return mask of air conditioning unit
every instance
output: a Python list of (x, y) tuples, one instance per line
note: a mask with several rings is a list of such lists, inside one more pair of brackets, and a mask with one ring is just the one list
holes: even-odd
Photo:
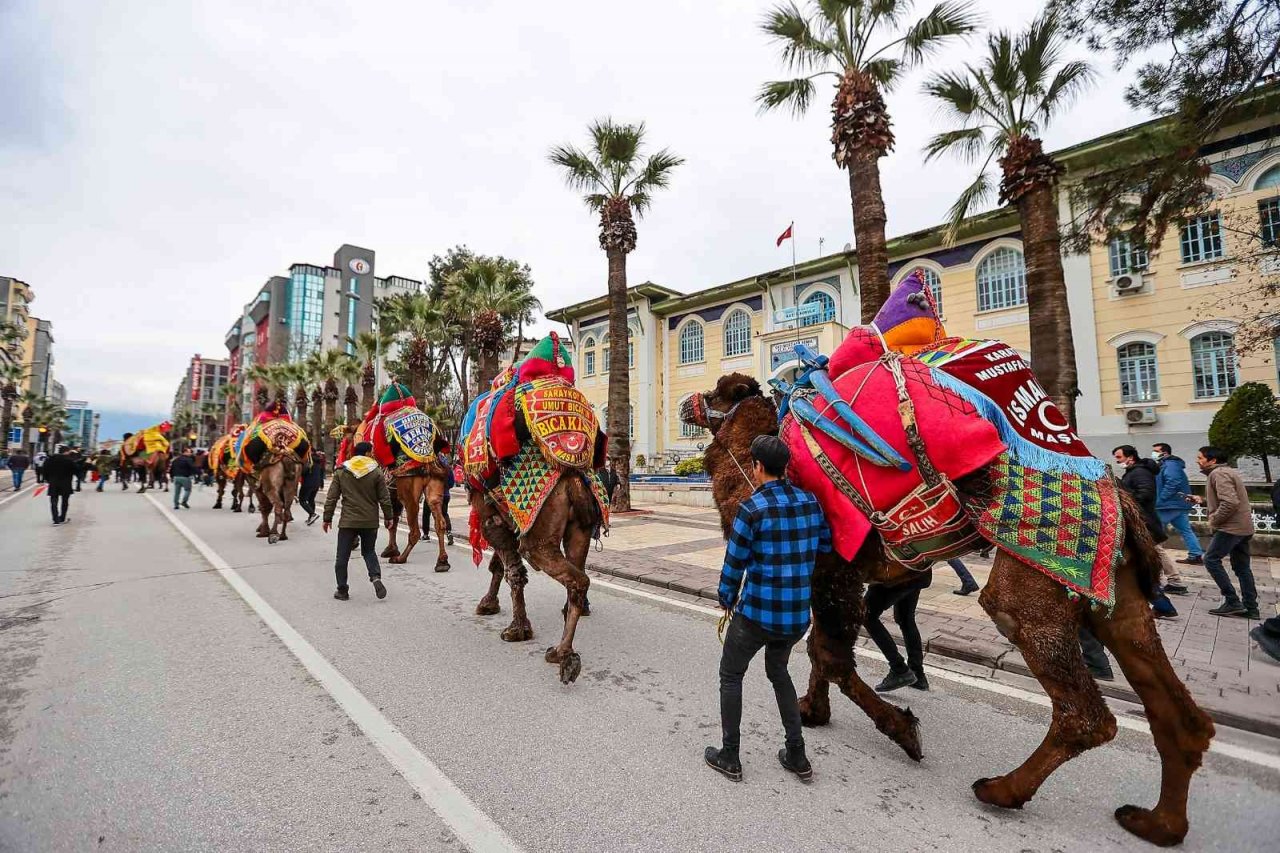
[(1125, 415), (1126, 423), (1131, 426), (1153, 424), (1157, 422), (1158, 418), (1156, 411), (1154, 407), (1143, 407), (1141, 408), (1134, 408), (1126, 410)]
[(1143, 288), (1144, 282), (1143, 277), (1141, 273), (1128, 273), (1117, 276), (1113, 282), (1113, 286), (1117, 294), (1130, 294), (1138, 292)]

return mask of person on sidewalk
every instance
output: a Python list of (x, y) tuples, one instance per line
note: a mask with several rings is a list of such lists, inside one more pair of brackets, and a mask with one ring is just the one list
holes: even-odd
[(31, 461), (25, 450), (19, 449), (9, 456), (8, 465), (11, 474), (13, 491), (17, 491), (20, 489), (25, 473), (29, 469)]
[[(1137, 449), (1131, 445), (1122, 445), (1113, 449), (1113, 457), (1123, 471), (1120, 483), (1121, 490), (1129, 494), (1137, 504), (1143, 521), (1156, 546), (1161, 559), (1161, 576), (1158, 580), (1160, 584), (1165, 583), (1171, 562), (1160, 546), (1168, 537), (1156, 511), (1158, 463), (1150, 459), (1139, 458)], [(1173, 618), (1177, 616), (1177, 611), (1164, 593), (1163, 588), (1158, 585), (1152, 605), (1153, 615), (1157, 618)]]
[(743, 679), (752, 659), (763, 647), (766, 673), (771, 682), (786, 735), (784, 748), (777, 753), (781, 766), (806, 782), (812, 778), (812, 768), (806, 755), (798, 699), (787, 665), (793, 646), (804, 636), (810, 621), (811, 581), (818, 554), (831, 551), (830, 528), (816, 498), (783, 478), (791, 455), (785, 444), (775, 436), (760, 435), (750, 445), (751, 470), (756, 489), (738, 508), (728, 540), (719, 586), (719, 601), (729, 621), (719, 668), (722, 747), (707, 746), (703, 758), (708, 765), (732, 780), (741, 781), (740, 736)]
[(313, 451), (310, 467), (303, 474), (300, 484), (298, 501), (303, 510), (309, 514), (306, 523), (310, 527), (319, 517), (316, 508), (316, 499), (324, 484), (327, 459), (323, 451)]
[(186, 448), (170, 462), (169, 470), (173, 484), (173, 507), (176, 511), (180, 507), (190, 509), (189, 500), (193, 485), (193, 478), (197, 476), (198, 472), (192, 449)]
[(1272, 616), (1250, 630), (1249, 636), (1257, 642), (1262, 651), (1280, 663), (1280, 616)]
[[(1157, 516), (1162, 526), (1171, 525), (1179, 533), (1188, 551), (1188, 557), (1175, 561), (1180, 564), (1191, 565), (1202, 565), (1204, 550), (1190, 523), (1190, 509), (1185, 498), (1192, 492), (1183, 459), (1172, 454), (1171, 446), (1166, 443), (1153, 444), (1153, 457), (1158, 463), (1156, 507)], [(1167, 593), (1186, 594), (1187, 590), (1175, 568), (1168, 573)]]
[(612, 505), (613, 496), (620, 482), (619, 477), (616, 471), (614, 461), (611, 459), (601, 475), (602, 480), (606, 493), (609, 504)]
[[(1222, 449), (1206, 445), (1198, 452), (1197, 463), (1208, 479), (1205, 497), (1193, 496), (1188, 499), (1192, 502), (1206, 505), (1213, 536), (1203, 558), (1205, 566), (1224, 596), (1224, 603), (1208, 612), (1217, 616), (1233, 616), (1259, 620), (1258, 596), (1250, 562), (1251, 539), (1255, 531), (1248, 493), (1240, 473), (1228, 465), (1228, 456)], [(1223, 557), (1229, 557), (1232, 571), (1239, 581), (1241, 588), (1239, 597), (1223, 566)]]
[[(891, 669), (875, 688), (876, 692), (887, 692), (908, 686), (928, 691), (928, 684), (923, 665), (923, 644), (915, 617), (921, 591), (931, 586), (932, 573), (930, 569), (914, 575), (907, 582), (896, 586), (872, 585), (866, 591), (864, 625), (868, 634), (889, 663)], [(893, 638), (880, 620), (880, 616), (891, 607), (908, 655), (904, 661)]]
[(382, 580), (376, 545), (380, 508), (386, 528), (392, 527), (394, 516), (389, 490), (378, 463), (370, 457), (373, 448), (370, 442), (359, 442), (354, 449), (354, 455), (335, 471), (331, 479), (324, 506), (323, 531), (328, 534), (339, 499), (343, 503), (339, 525), (335, 571), (337, 587), (333, 598), (343, 601), (349, 600), (348, 573), (349, 559), (357, 541), (377, 598), (385, 599), (387, 592)]
[(979, 591), (981, 587), (976, 581), (963, 562), (958, 559), (951, 559), (946, 561), (960, 580), (962, 585), (960, 589), (953, 590), (953, 594), (960, 596), (967, 596), (974, 592)]
[(60, 451), (46, 458), (42, 469), (44, 481), (48, 486), (48, 494), (50, 501), (52, 518), (54, 526), (66, 523), (69, 502), (73, 489), (76, 465), (75, 461), (64, 451)]

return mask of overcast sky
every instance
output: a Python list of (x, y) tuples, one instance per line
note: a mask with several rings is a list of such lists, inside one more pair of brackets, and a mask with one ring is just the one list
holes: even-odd
[[(406, 3), (401, 0), (223, 0), (219, 3), (141, 0), (0, 0), (0, 69), (6, 114), (0, 130), (0, 273), (29, 281), (37, 292), (33, 313), (54, 323), (56, 372), (71, 396), (112, 411), (165, 412), (192, 353), (224, 358), (223, 334), (264, 280), (300, 260), (326, 264), (343, 241), (376, 250), (378, 273), (423, 278), (428, 258), (457, 243), (529, 262), (546, 309), (604, 293), (606, 266), (593, 217), (546, 161), (547, 148), (561, 142), (585, 143), (585, 126), (596, 116), (647, 122), (653, 147), (668, 146), (688, 160), (639, 226), (639, 246), (629, 261), (629, 278), (692, 291), (790, 263), (790, 251), (773, 240), (793, 219), (800, 259), (836, 250), (852, 239), (847, 179), (831, 160), (827, 93), (803, 121), (782, 113), (759, 116), (752, 99), (761, 81), (785, 76), (757, 24), (767, 4), (750, 0), (694, 0)], [(898, 147), (881, 165), (891, 236), (938, 223), (970, 174), (953, 160), (921, 165), (920, 144), (935, 128), (935, 108), (918, 93), (923, 72), (916, 72), (889, 99)], [(1045, 134), (1052, 149), (1140, 121), (1122, 102), (1122, 83), (1099, 56), (1100, 85)], [(1021, 27), (1040, 7), (1029, 0), (981, 0), (990, 27)], [(978, 41), (947, 51), (928, 67), (952, 67), (979, 49)]]

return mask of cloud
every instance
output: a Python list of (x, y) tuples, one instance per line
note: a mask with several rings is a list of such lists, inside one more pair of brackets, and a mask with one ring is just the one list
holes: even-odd
[[(628, 276), (691, 291), (787, 264), (791, 254), (772, 240), (793, 219), (801, 259), (852, 240), (847, 179), (831, 162), (825, 102), (803, 120), (757, 115), (752, 96), (761, 82), (782, 75), (775, 53), (756, 28), (764, 2), (654, 0), (646, 4), (469, 2), (408, 4), (392, 0), (296, 3), (230, 0), (216, 4), (141, 0), (10, 0), (0, 42), (10, 124), (0, 142), (0, 184), (10, 201), (0, 209), (0, 272), (28, 280), (36, 290), (35, 313), (54, 322), (58, 376), (77, 399), (164, 411), (192, 354), (222, 355), (223, 334), (261, 283), (299, 261), (326, 263), (343, 241), (375, 249), (380, 273), (424, 277), (428, 258), (457, 243), (527, 261), (548, 310), (605, 290), (606, 267), (592, 216), (546, 161), (547, 148), (563, 141), (584, 142), (587, 122), (604, 115), (647, 122), (654, 147), (669, 146), (688, 160), (640, 226)], [(882, 165), (891, 235), (938, 223), (968, 176), (954, 161), (920, 165), (919, 145), (935, 129), (934, 110), (920, 98), (918, 73), (889, 99), (899, 143)], [(1052, 148), (1132, 123), (1114, 79), (1107, 76), (1086, 104), (1061, 117), (1047, 136)], [(1026, 3), (982, 3), (994, 23), (1020, 24), (1033, 13)], [(977, 46), (947, 51), (931, 67), (952, 66)]]

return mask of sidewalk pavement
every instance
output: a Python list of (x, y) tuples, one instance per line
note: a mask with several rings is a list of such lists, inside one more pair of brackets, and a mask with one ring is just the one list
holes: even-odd
[[(1178, 674), (1201, 706), (1220, 723), (1280, 738), (1280, 665), (1256, 648), (1247, 633), (1257, 622), (1212, 616), (1206, 611), (1220, 603), (1220, 593), (1202, 566), (1178, 566), (1191, 594), (1170, 597), (1179, 613), (1177, 619), (1156, 621), (1160, 636)], [(715, 601), (724, 551), (718, 513), (713, 509), (659, 505), (648, 511), (615, 516), (602, 552), (592, 551), (587, 566), (593, 571)], [(929, 653), (1019, 675), (1031, 676), (1020, 654), (998, 632), (978, 603), (977, 593), (963, 598), (952, 593), (960, 583), (947, 565), (935, 566), (933, 585), (922, 593), (916, 620)], [(1259, 590), (1263, 618), (1276, 613), (1280, 576), (1280, 559), (1254, 558), (1253, 567)], [(1099, 684), (1104, 694), (1130, 701), (1139, 701), (1116, 666), (1116, 682)], [(984, 584), (992, 564), (974, 555), (964, 561), (979, 583)], [(886, 627), (900, 642), (901, 636), (891, 618), (885, 618)], [(870, 646), (870, 640), (863, 636), (858, 642)]]

